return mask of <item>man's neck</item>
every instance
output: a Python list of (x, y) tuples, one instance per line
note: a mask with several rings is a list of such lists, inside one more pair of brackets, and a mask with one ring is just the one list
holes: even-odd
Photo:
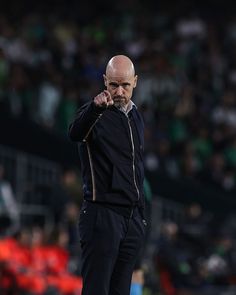
[(131, 109), (132, 109), (133, 105), (132, 101), (130, 100), (126, 105), (122, 106), (119, 107), (119, 111), (120, 110), (126, 114), (128, 114)]

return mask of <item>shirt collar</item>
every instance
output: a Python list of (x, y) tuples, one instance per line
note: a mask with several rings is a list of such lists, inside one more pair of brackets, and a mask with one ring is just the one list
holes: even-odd
[(137, 108), (137, 107), (131, 99), (125, 107), (119, 107), (118, 109), (127, 115), (132, 109), (133, 107)]

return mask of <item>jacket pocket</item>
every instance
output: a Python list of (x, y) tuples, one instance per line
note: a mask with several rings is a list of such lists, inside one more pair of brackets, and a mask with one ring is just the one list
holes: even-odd
[(112, 191), (115, 192), (121, 192), (129, 190), (129, 191), (133, 189), (134, 183), (134, 177), (132, 169), (133, 168), (129, 166), (131, 165), (123, 164), (119, 166), (113, 166), (112, 179)]

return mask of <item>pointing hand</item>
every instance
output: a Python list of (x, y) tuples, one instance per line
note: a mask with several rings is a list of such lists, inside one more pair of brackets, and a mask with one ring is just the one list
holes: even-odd
[(113, 101), (109, 92), (110, 91), (105, 90), (99, 94), (94, 98), (94, 102), (96, 106), (103, 107), (108, 107), (114, 104), (114, 101)]

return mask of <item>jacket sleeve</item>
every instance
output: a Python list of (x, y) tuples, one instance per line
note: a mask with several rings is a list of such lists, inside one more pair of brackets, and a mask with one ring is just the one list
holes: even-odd
[(102, 114), (106, 108), (98, 107), (95, 106), (94, 102), (91, 102), (84, 105), (78, 110), (75, 118), (73, 122), (70, 124), (69, 129), (69, 138), (73, 141), (80, 142), (86, 139), (90, 133), (93, 127)]

